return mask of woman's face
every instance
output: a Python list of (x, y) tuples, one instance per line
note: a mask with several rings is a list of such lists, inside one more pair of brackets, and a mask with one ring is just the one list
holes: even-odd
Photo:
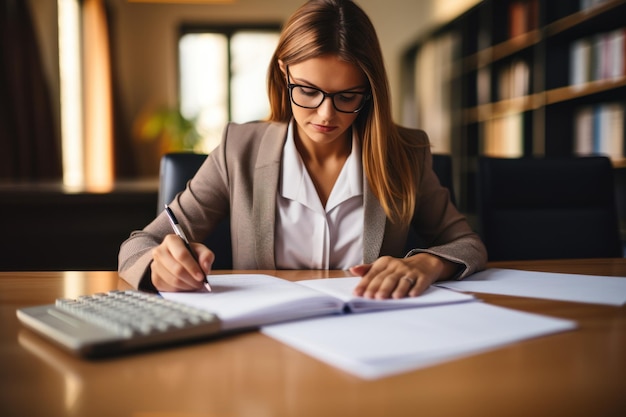
[[(359, 100), (364, 96), (351, 94), (357, 92), (366, 93), (368, 89), (368, 83), (366, 77), (358, 67), (335, 56), (322, 56), (287, 66), (281, 66), (289, 83), (307, 87), (313, 87), (328, 93), (347, 92), (333, 97), (325, 97), (320, 106), (312, 109), (301, 107), (291, 102), (293, 116), (296, 122), (298, 136), (300, 140), (321, 145), (335, 144), (339, 141), (346, 141), (351, 144), (351, 137), (348, 137), (350, 127), (359, 113), (346, 113), (338, 111), (335, 105), (341, 109), (352, 108), (354, 100)], [(310, 90), (297, 88), (294, 92), (294, 99), (307, 101), (307, 95), (320, 94), (314, 90)]]

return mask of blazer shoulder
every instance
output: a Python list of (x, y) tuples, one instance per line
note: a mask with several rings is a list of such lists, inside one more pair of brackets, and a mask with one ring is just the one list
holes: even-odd
[(287, 123), (267, 122), (262, 121), (260, 122), (250, 122), (241, 124), (235, 123), (229, 123), (225, 129), (223, 138), (217, 153), (229, 170), (248, 165), (247, 170), (260, 166), (279, 162), (287, 130)]
[(411, 143), (415, 143), (422, 146), (430, 146), (430, 141), (427, 134), (424, 130), (412, 128), (408, 128), (403, 126), (397, 126), (398, 131), (401, 137), (411, 142)]
[(254, 122), (241, 123), (229, 122), (224, 131), (223, 142), (229, 146), (233, 146), (238, 147), (242, 146), (246, 147), (251, 145), (253, 146), (258, 143), (261, 139), (269, 133), (273, 133), (273, 134), (285, 132), (287, 131), (287, 124), (283, 123), (260, 121), (252, 121)]
[(244, 135), (261, 136), (270, 129), (279, 129), (284, 128), (286, 131), (287, 123), (264, 121), (251, 121), (243, 123), (230, 122), (228, 123), (225, 131), (227, 136), (234, 134)]

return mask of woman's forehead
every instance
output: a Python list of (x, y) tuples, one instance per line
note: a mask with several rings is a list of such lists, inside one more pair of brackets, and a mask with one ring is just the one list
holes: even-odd
[(364, 74), (358, 66), (332, 55), (307, 59), (298, 63), (289, 65), (289, 72), (293, 82), (305, 82), (319, 88), (329, 91), (337, 91), (359, 87), (367, 87), (368, 83)]

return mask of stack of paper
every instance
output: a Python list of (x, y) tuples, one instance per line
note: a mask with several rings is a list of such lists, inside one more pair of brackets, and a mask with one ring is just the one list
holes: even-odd
[(496, 348), (508, 343), (576, 328), (576, 322), (515, 311), (478, 302), (423, 308), (321, 318), (298, 322), (281, 324), (263, 327), (262, 332), (331, 365), (363, 378), (372, 379), (409, 371)]

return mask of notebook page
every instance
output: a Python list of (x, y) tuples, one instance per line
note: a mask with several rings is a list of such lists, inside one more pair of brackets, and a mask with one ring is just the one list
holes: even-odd
[(361, 277), (346, 277), (344, 278), (318, 279), (298, 281), (297, 284), (311, 288), (331, 295), (344, 301), (353, 312), (360, 312), (413, 307), (431, 306), (436, 305), (470, 301), (475, 300), (473, 296), (433, 286), (429, 287), (424, 293), (417, 297), (407, 297), (400, 299), (375, 300), (362, 297), (354, 296), (353, 291)]
[(224, 330), (240, 329), (260, 326), (265, 324), (308, 317), (341, 312), (343, 307), (341, 300), (316, 291), (273, 276), (258, 274), (234, 274), (232, 275), (211, 275), (210, 280), (212, 291), (208, 292), (204, 289), (197, 292), (160, 292), (163, 297), (207, 310), (216, 313), (222, 321)]

